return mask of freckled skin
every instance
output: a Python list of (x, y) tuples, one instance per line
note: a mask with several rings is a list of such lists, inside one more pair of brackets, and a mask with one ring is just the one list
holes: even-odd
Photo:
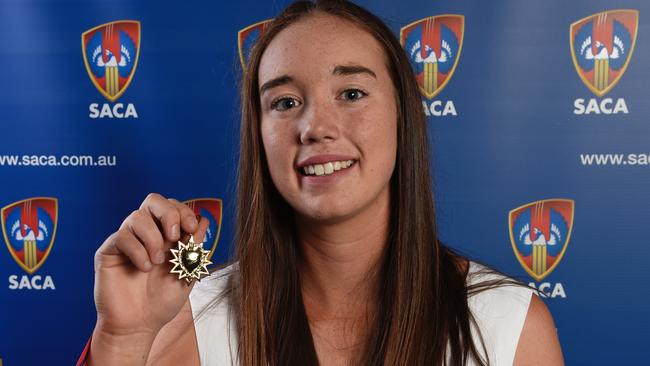
[[(386, 58), (380, 45), (371, 35), (355, 25), (337, 17), (316, 13), (288, 27), (277, 35), (263, 54), (258, 75), (260, 84), (284, 75), (292, 77), (292, 82), (269, 89), (261, 96), (262, 114), (261, 129), (263, 142), (272, 179), (279, 192), (301, 217), (319, 222), (342, 222), (389, 202), (389, 182), (395, 166), (397, 142), (397, 116), (394, 87), (389, 75)], [(358, 161), (348, 173), (339, 177), (330, 185), (317, 187), (302, 183), (295, 165), (307, 158), (323, 154), (339, 154), (353, 157)], [(374, 72), (376, 77), (363, 73), (351, 75), (332, 75), (333, 68), (340, 66), (362, 66)], [(271, 103), (285, 97), (282, 106), (291, 105), (285, 110), (272, 109)], [(351, 92), (357, 89), (363, 92)]]

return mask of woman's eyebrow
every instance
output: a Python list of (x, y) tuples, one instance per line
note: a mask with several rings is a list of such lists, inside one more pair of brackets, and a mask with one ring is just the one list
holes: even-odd
[[(367, 74), (376, 79), (376, 74), (370, 69), (366, 67), (358, 65), (338, 65), (333, 69), (332, 74), (339, 76), (343, 76), (359, 74)], [(283, 85), (287, 84), (294, 81), (293, 77), (287, 75), (283, 75), (272, 79), (264, 83), (260, 88), (260, 96), (266, 91), (272, 88)]]
[(260, 88), (260, 95), (261, 95), (266, 91), (272, 88), (292, 82), (294, 79), (288, 75), (284, 75), (270, 80), (263, 84)]
[(339, 65), (334, 68), (332, 75), (337, 75), (344, 76), (349, 75), (360, 74), (364, 73), (376, 78), (376, 74), (370, 69), (363, 66), (357, 65), (349, 65), (347, 66)]

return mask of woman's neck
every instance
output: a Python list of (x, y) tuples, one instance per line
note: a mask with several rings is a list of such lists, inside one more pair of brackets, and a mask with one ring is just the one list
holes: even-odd
[(329, 320), (343, 317), (354, 318), (366, 315), (374, 303), (377, 285), (376, 275), (385, 251), (389, 228), (390, 202), (387, 191), (385, 197), (381, 197), (360, 213), (349, 219), (327, 224), (309, 222), (297, 218), (298, 235), (301, 254), (300, 275), (305, 308), (310, 321)]

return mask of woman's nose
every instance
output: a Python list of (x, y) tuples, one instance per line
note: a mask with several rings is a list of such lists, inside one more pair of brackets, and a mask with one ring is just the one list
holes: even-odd
[(334, 106), (323, 103), (314, 103), (308, 107), (307, 113), (304, 113), (300, 123), (300, 135), (299, 137), (301, 144), (311, 144), (321, 142), (326, 142), (333, 141), (339, 138), (339, 122), (334, 110)]

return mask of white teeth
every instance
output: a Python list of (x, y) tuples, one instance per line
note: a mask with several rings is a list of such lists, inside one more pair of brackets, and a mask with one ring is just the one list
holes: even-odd
[(305, 166), (302, 169), (305, 175), (315, 175), (319, 176), (332, 174), (336, 171), (348, 168), (354, 163), (354, 160), (348, 160), (346, 161), (341, 161), (329, 162), (322, 164), (317, 164)]
[(318, 164), (314, 166), (314, 169), (317, 176), (320, 176), (324, 174), (324, 169), (323, 165), (319, 164)]

